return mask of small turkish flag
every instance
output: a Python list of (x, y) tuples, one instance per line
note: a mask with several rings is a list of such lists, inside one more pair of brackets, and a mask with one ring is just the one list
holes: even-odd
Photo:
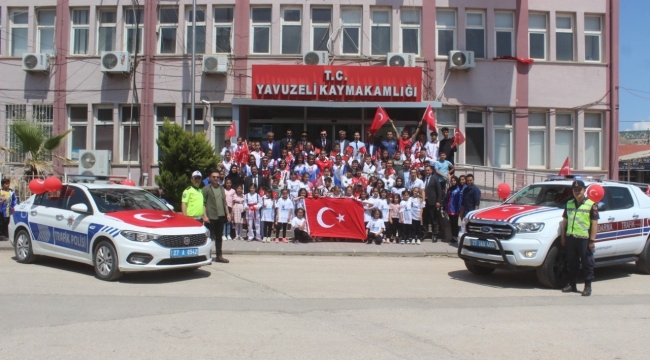
[(377, 133), (380, 128), (389, 120), (389, 117), (385, 110), (381, 107), (377, 107), (376, 113), (374, 117), (373, 121), (368, 132), (369, 133), (373, 135)]
[(558, 174), (558, 175), (563, 176), (571, 175), (571, 165), (569, 157), (567, 157), (564, 162), (561, 169)]
[(364, 147), (366, 146), (359, 148), (358, 152), (362, 154), (366, 154), (367, 153), (367, 149)]
[(318, 174), (316, 179), (310, 182), (314, 188), (317, 188), (323, 185), (323, 181), (322, 176), (321, 174)]
[(351, 146), (348, 146), (346, 149), (346, 153), (350, 155), (353, 154), (354, 150), (355, 149)]
[(270, 170), (262, 170), (262, 174), (264, 178), (269, 177), (270, 173)]
[(225, 135), (226, 138), (228, 138), (236, 136), (235, 122), (233, 121), (227, 131)]
[(264, 190), (259, 190), (259, 195), (263, 197), (265, 194)]
[(454, 139), (452, 143), (452, 147), (454, 146), (458, 146), (464, 143), (466, 139), (464, 135), (460, 132), (460, 130), (456, 128), (454, 131)]
[(436, 122), (434, 112), (430, 104), (429, 104), (424, 114), (423, 119), (428, 125), (428, 126), (431, 131), (435, 131), (436, 129)]
[(353, 199), (341, 199), (321, 198), (317, 200), (313, 199), (305, 199), (305, 207), (307, 220), (310, 231), (310, 235), (314, 236), (323, 237), (344, 238), (362, 240), (366, 240), (366, 233), (364, 223), (364, 215), (363, 206), (360, 202)]
[(314, 151), (316, 155), (320, 155), (321, 150), (319, 149), (321, 148), (316, 148)]

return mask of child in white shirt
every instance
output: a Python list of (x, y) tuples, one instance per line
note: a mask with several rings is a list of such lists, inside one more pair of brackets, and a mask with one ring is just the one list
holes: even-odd
[(270, 242), (272, 234), (274, 219), (274, 200), (273, 200), (270, 192), (266, 189), (264, 189), (264, 194), (262, 197), (260, 212), (261, 212), (261, 232), (262, 242)]
[(408, 190), (402, 192), (402, 200), (400, 203), (400, 222), (402, 225), (403, 234), (401, 239), (400, 244), (410, 244), (412, 235), (412, 224), (411, 209), (410, 194)]
[(256, 189), (257, 189), (255, 185), (251, 185), (249, 189), (250, 191), (245, 196), (244, 206), (246, 210), (247, 220), (248, 220), (247, 241), (253, 241), (254, 234), (256, 235), (255, 240), (261, 241), (260, 224), (260, 217), (259, 210), (262, 204), (262, 200), (260, 196), (256, 193)]
[(372, 219), (368, 222), (367, 226), (367, 244), (372, 244), (374, 240), (376, 245), (380, 245), (383, 241), (383, 234), (385, 230), (385, 224), (381, 216), (381, 211), (378, 209), (372, 209)]
[(275, 242), (279, 243), (280, 239), (279, 237), (280, 227), (282, 227), (282, 242), (287, 243), (286, 233), (287, 225), (291, 222), (291, 218), (293, 213), (294, 207), (293, 201), (289, 197), (289, 191), (286, 189), (282, 189), (282, 197), (276, 201), (275, 208), (275, 223), (276, 231)]
[(307, 230), (307, 225), (306, 220), (303, 215), (305, 214), (304, 209), (296, 209), (295, 211), (296, 217), (292, 218), (291, 222), (291, 226), (294, 233), (295, 243), (299, 243), (301, 240), (306, 242), (311, 240), (311, 236), (309, 234)]
[(421, 196), (422, 191), (418, 188), (413, 188), (413, 195), (410, 199), (411, 204), (411, 208), (412, 226), (413, 236), (411, 244), (416, 245), (414, 244), (420, 245), (421, 243), (420, 238), (421, 234), (421, 222), (423, 209), (425, 204)]

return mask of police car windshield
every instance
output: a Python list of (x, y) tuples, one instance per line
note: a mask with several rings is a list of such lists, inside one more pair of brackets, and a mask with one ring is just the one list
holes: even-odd
[(89, 191), (100, 212), (105, 213), (120, 211), (145, 209), (171, 211), (168, 207), (156, 197), (147, 191), (139, 189), (103, 188), (101, 189), (90, 189)]
[(567, 201), (573, 197), (571, 187), (568, 185), (550, 184), (541, 184), (528, 186), (517, 193), (506, 202), (507, 204), (522, 205), (530, 205), (554, 207), (563, 208)]

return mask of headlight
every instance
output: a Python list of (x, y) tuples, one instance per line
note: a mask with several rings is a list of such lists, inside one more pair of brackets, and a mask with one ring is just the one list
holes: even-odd
[(160, 239), (160, 235), (158, 235), (147, 233), (131, 231), (128, 231), (124, 230), (126, 231), (121, 231), (121, 235), (127, 239), (133, 241), (144, 242), (148, 242), (152, 240)]
[(209, 240), (210, 236), (210, 231), (207, 229), (206, 228), (205, 234), (206, 238), (208, 238)]
[(544, 223), (518, 223), (514, 225), (520, 233), (533, 233), (542, 231), (544, 227)]
[(462, 233), (466, 233), (466, 226), (469, 222), (469, 220), (468, 218), (464, 218), (461, 223), (461, 231)]

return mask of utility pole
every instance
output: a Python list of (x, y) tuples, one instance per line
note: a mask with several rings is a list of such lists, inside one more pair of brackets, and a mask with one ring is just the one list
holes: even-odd
[(193, 0), (192, 11), (192, 49), (191, 72), (191, 133), (194, 134), (195, 132), (195, 73), (196, 51), (196, 0)]

